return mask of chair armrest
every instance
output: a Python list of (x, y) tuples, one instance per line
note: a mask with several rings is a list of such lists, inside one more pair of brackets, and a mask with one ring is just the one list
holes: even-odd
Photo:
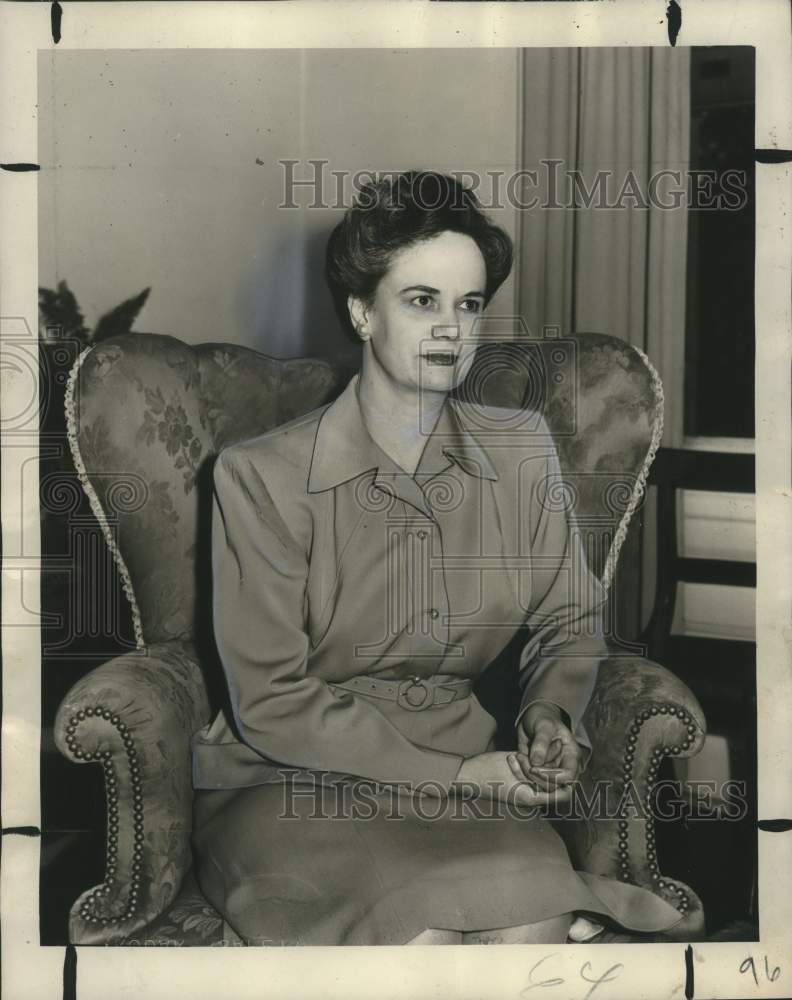
[(659, 869), (651, 797), (664, 756), (691, 757), (699, 752), (706, 736), (706, 721), (700, 705), (686, 685), (670, 671), (656, 663), (637, 656), (612, 655), (601, 664), (596, 686), (583, 720), (592, 745), (592, 755), (580, 781), (581, 807), (576, 809), (574, 819), (559, 821), (559, 829), (578, 869), (646, 887), (673, 904), (688, 918), (671, 930), (690, 940), (703, 933), (703, 910), (696, 893), (682, 882), (662, 876)]
[(208, 722), (210, 710), (204, 681), (192, 645), (173, 640), (115, 658), (84, 676), (70, 691), (57, 711), (54, 735), (59, 751), (76, 763), (98, 762), (104, 769), (107, 804), (106, 872), (103, 883), (82, 893), (70, 910), (69, 932), (71, 943), (96, 944), (130, 933), (154, 920), (173, 900), (191, 863), (190, 837), (192, 822), (191, 736)]

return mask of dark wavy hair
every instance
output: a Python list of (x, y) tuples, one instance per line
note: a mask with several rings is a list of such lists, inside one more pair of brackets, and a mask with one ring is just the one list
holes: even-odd
[(354, 331), (346, 302), (350, 294), (371, 305), (377, 288), (398, 251), (447, 231), (468, 235), (475, 241), (483, 256), (487, 275), (485, 295), (487, 303), (510, 273), (513, 256), (512, 240), (506, 232), (487, 218), (474, 194), (453, 177), (436, 172), (412, 170), (367, 183), (360, 190), (358, 196), (329, 237), (326, 250), (325, 274), (339, 318), (347, 331), (354, 337)]

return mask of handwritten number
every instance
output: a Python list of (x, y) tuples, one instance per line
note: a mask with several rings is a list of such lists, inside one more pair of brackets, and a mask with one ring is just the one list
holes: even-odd
[[(743, 974), (750, 970), (757, 986), (759, 985), (759, 978), (753, 956), (743, 960), (738, 970)], [(781, 971), (780, 966), (774, 966), (771, 970), (767, 954), (764, 958), (765, 975), (771, 982), (775, 982), (779, 976)]]
[(770, 982), (774, 982), (780, 974), (780, 967), (778, 966), (774, 967), (772, 971), (770, 970), (767, 956), (765, 954), (765, 966), (766, 974)]
[[(590, 1000), (597, 987), (601, 984), (613, 981), (624, 967), (620, 962), (608, 968), (599, 978), (592, 978), (587, 974), (591, 972), (591, 963), (587, 961), (580, 967), (580, 976), (590, 987), (583, 1000)], [(564, 979), (559, 977), (534, 981), (534, 975), (542, 963), (558, 954), (553, 953), (543, 957), (530, 968), (530, 983), (521, 990), (520, 997), (524, 1000), (528, 996), (530, 991), (538, 987), (552, 987), (564, 984)]]
[[(586, 971), (591, 969), (591, 963), (587, 961), (582, 966), (580, 972), (581, 978), (592, 985), (585, 997), (584, 1000), (589, 1000), (598, 985), (608, 982), (613, 981), (624, 967), (620, 962), (607, 969), (605, 973), (597, 979), (591, 979), (587, 976)], [(611, 977), (610, 973), (615, 973)]]
[(542, 963), (548, 959), (554, 957), (557, 953), (553, 953), (544, 956), (536, 963), (532, 967), (530, 973), (530, 984), (522, 990), (520, 996), (525, 997), (531, 989), (538, 987), (544, 987), (561, 985), (565, 981), (561, 978), (556, 978), (534, 982), (533, 977), (535, 972)]

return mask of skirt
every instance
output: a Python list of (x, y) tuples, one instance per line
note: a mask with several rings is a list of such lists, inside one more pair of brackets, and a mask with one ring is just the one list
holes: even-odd
[(193, 842), (197, 857), (196, 872), (203, 894), (247, 945), (394, 945), (406, 943), (427, 928), (478, 931), (517, 926), (568, 913), (585, 912), (637, 932), (665, 931), (683, 918), (676, 909), (649, 890), (573, 869), (564, 842), (548, 820), (534, 811), (521, 815), (492, 803), (407, 794), (393, 787), (377, 786), (348, 775), (302, 773), (293, 780), (236, 789), (198, 790), (195, 796)]

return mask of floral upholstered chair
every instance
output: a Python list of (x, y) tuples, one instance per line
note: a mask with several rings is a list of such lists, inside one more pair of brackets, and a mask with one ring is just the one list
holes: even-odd
[[(66, 397), (67, 423), (75, 468), (111, 549), (132, 611), (137, 650), (108, 661), (80, 679), (61, 704), (54, 727), (57, 746), (72, 762), (103, 767), (107, 802), (105, 879), (75, 900), (69, 920), (70, 941), (83, 944), (216, 944), (241, 943), (201, 895), (193, 876), (190, 841), (192, 799), (190, 741), (224, 703), (225, 691), (211, 636), (209, 527), (212, 459), (222, 447), (265, 431), (334, 399), (350, 375), (319, 359), (276, 360), (241, 347), (222, 344), (190, 346), (165, 335), (132, 333), (110, 338), (81, 353), (72, 371)], [(461, 393), (483, 403), (543, 410), (556, 439), (565, 481), (554, 500), (573, 505), (595, 572), (610, 586), (629, 521), (639, 504), (662, 429), (662, 390), (656, 374), (641, 352), (610, 336), (584, 333), (568, 339), (482, 344)], [(702, 710), (690, 691), (669, 671), (621, 648), (604, 662), (584, 720), (594, 751), (581, 783), (591, 798), (597, 782), (607, 782), (618, 792), (633, 788), (646, 804), (664, 757), (697, 754), (706, 733)], [(659, 872), (652, 812), (625, 808), (614, 817), (557, 821), (577, 868), (643, 885), (666, 898), (686, 916), (673, 930), (675, 939), (696, 940), (704, 933), (702, 906), (693, 889)]]

